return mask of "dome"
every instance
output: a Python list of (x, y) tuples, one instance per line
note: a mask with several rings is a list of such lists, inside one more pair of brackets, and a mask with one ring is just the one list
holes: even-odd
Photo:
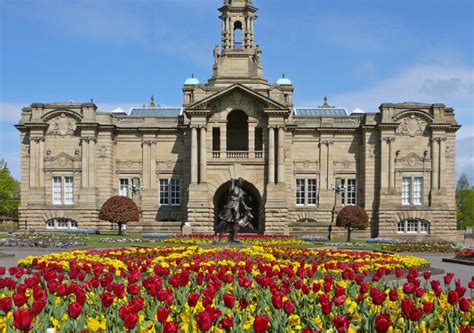
[(277, 80), (277, 84), (280, 85), (292, 85), (292, 84), (291, 80), (284, 76), (286, 75), (284, 74), (283, 73), (282, 77)]
[(365, 114), (365, 111), (358, 107), (356, 107), (352, 112), (352, 114)]
[(196, 78), (195, 77), (193, 73), (190, 78), (186, 79), (186, 82), (185, 80), (184, 85), (196, 85), (200, 83), (198, 79)]

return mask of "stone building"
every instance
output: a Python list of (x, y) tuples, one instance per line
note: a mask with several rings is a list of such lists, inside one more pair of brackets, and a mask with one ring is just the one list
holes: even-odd
[[(274, 84), (268, 82), (263, 73), (260, 46), (256, 44), (254, 29), (257, 10), (250, 0), (226, 0), (220, 9), (222, 43), (214, 48), (213, 75), (204, 85), (192, 76), (183, 85), (183, 106), (178, 108), (162, 108), (152, 100), (148, 106), (133, 108), (128, 112), (103, 112), (93, 103), (34, 103), (24, 108), (18, 125), (21, 141), (21, 189), (20, 225), (22, 229), (47, 230), (74, 228), (110, 228), (110, 224), (98, 220), (98, 211), (105, 200), (117, 194), (134, 197), (142, 212), (141, 222), (130, 224), (129, 228), (139, 232), (212, 232), (217, 213), (225, 201), (231, 178), (245, 179), (246, 200), (253, 210), (256, 231), (275, 234), (310, 234), (326, 236), (334, 215), (345, 205), (362, 205), (370, 215), (371, 227), (362, 236), (429, 237), (456, 238), (456, 210), (454, 198), (455, 136), (458, 129), (453, 109), (442, 104), (402, 103), (381, 104), (377, 112), (356, 111), (349, 115), (345, 109), (330, 106), (325, 98), (323, 105), (312, 108), (294, 107), (292, 82), (283, 76)], [(344, 193), (333, 191), (339, 186), (344, 186)], [(334, 227), (334, 235), (340, 235), (342, 231)]]

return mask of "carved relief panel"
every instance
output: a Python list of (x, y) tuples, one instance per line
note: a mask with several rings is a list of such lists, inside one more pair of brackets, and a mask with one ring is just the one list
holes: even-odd
[(74, 135), (77, 127), (75, 119), (69, 117), (64, 113), (62, 113), (58, 116), (53, 118), (48, 121), (49, 126), (48, 129), (47, 134), (56, 136), (60, 136), (62, 137), (67, 136)]
[(402, 119), (399, 126), (396, 131), (396, 133), (400, 135), (412, 136), (419, 136), (423, 135), (427, 126), (427, 123), (422, 119), (413, 114), (412, 114), (408, 117), (402, 118)]

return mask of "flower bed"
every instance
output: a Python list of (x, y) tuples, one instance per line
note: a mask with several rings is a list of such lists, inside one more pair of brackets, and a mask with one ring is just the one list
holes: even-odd
[[(428, 273), (421, 275), (416, 268), (428, 264), (426, 260), (414, 257), (367, 252), (284, 248), (278, 247), (252, 247), (239, 250), (191, 247), (159, 247), (147, 248), (76, 251), (20, 260), (18, 266), (7, 270), (0, 268), (0, 330), (13, 327), (25, 332), (34, 327), (37, 332), (45, 332), (50, 326), (65, 332), (111, 332), (121, 328), (135, 332), (193, 332), (202, 331), (225, 332), (310, 332), (325, 331), (342, 332), (363, 330), (372, 332), (403, 331), (419, 332), (424, 330), (455, 331), (474, 324), (471, 311), (471, 300), (465, 296), (466, 290), (457, 283), (453, 287), (451, 274), (446, 275), (443, 282), (432, 280)], [(407, 275), (408, 282), (400, 288), (391, 286), (379, 279), (386, 274), (404, 275), (402, 269), (413, 268)], [(474, 289), (474, 280), (468, 285)]]
[(48, 248), (68, 248), (82, 246), (86, 245), (84, 241), (89, 237), (82, 235), (59, 233), (26, 233), (20, 232), (12, 234), (10, 237), (0, 239), (0, 247), (25, 247)]
[(466, 248), (459, 250), (456, 254), (456, 258), (458, 258), (460, 259), (474, 261), (474, 249), (472, 248)]
[(455, 252), (458, 250), (458, 246), (454, 243), (450, 242), (403, 242), (399, 243), (383, 244), (381, 249), (395, 252), (437, 252), (442, 253)]

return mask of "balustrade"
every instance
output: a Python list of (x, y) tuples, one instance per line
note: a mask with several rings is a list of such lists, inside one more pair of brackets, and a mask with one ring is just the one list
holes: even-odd
[(212, 151), (212, 159), (223, 159), (240, 160), (249, 159), (262, 160), (263, 158), (263, 151)]

